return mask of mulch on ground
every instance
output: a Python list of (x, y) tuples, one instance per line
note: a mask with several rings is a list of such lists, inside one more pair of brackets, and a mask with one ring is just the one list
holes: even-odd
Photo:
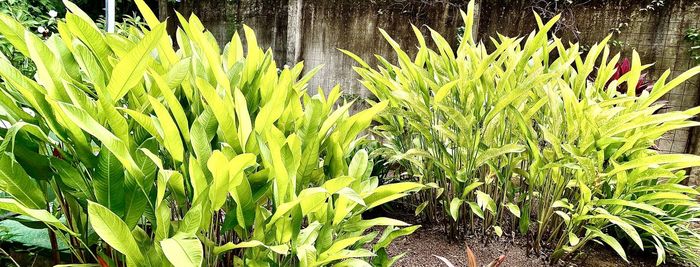
[[(411, 235), (395, 240), (388, 249), (390, 255), (398, 255), (402, 253), (407, 253), (394, 265), (401, 267), (421, 267), (448, 266), (433, 255), (445, 257), (457, 267), (467, 266), (466, 246), (469, 246), (477, 259), (479, 266), (484, 266), (502, 255), (507, 256), (501, 267), (519, 266), (528, 267), (544, 266), (569, 267), (606, 267), (629, 266), (649, 267), (656, 266), (654, 256), (649, 253), (645, 255), (629, 255), (630, 263), (625, 262), (610, 249), (593, 243), (586, 249), (572, 260), (558, 263), (554, 265), (549, 264), (545, 256), (528, 255), (526, 243), (522, 240), (505, 238), (491, 239), (487, 242), (482, 242), (481, 238), (471, 238), (467, 237), (464, 243), (450, 240), (438, 227), (422, 227)], [(666, 264), (662, 266), (678, 266)]]

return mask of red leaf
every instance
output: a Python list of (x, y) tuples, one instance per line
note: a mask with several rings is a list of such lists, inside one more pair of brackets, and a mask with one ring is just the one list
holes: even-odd
[(108, 263), (100, 256), (98, 256), (98, 262), (101, 267), (109, 267)]

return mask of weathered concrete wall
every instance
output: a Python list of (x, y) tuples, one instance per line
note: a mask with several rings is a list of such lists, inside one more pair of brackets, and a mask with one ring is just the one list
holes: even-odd
[[(262, 47), (271, 47), (278, 62), (292, 64), (298, 61), (305, 61), (307, 69), (320, 65), (325, 66), (311, 84), (313, 88), (320, 86), (326, 90), (338, 83), (348, 92), (363, 96), (367, 95), (352, 74), (352, 60), (340, 53), (337, 48), (350, 50), (372, 63), (376, 63), (375, 54), (394, 59), (394, 53), (379, 33), (377, 28), (383, 28), (407, 50), (414, 48), (415, 40), (410, 23), (419, 26), (425, 33), (430, 26), (455, 44), (456, 29), (462, 24), (457, 11), (466, 5), (467, 0), (384, 0), (364, 1), (342, 0), (231, 0), (217, 1), (185, 0), (175, 3), (165, 0), (160, 0), (161, 17), (176, 20), (173, 9), (183, 14), (196, 13), (223, 46), (235, 31), (245, 23), (255, 29)], [(568, 41), (577, 41), (588, 47), (612, 32), (616, 32), (613, 39), (626, 57), (632, 49), (637, 49), (645, 62), (657, 62), (650, 70), (653, 77), (658, 77), (664, 69), (671, 69), (674, 76), (694, 65), (687, 54), (688, 44), (683, 41), (684, 30), (700, 25), (700, 0), (683, 0), (665, 1), (664, 6), (650, 10), (643, 10), (653, 1), (649, 0), (593, 0), (561, 10), (565, 13), (556, 34)], [(484, 38), (499, 33), (511, 36), (526, 35), (535, 28), (532, 10), (541, 10), (534, 7), (533, 0), (481, 0), (479, 4), (478, 36)], [(674, 110), (696, 105), (697, 79), (671, 92), (668, 98)], [(671, 142), (668, 147), (675, 151), (690, 148), (689, 142)]]
[(456, 29), (462, 24), (458, 7), (453, 3), (438, 3), (426, 4), (419, 1), (404, 1), (400, 5), (392, 2), (350, 1), (345, 0), (333, 1), (320, 0), (316, 1), (305, 0), (303, 8), (303, 21), (301, 57), (308, 66), (324, 65), (317, 78), (310, 85), (328, 89), (332, 88), (336, 83), (341, 85), (345, 90), (363, 96), (368, 96), (368, 92), (360, 87), (352, 68), (356, 64), (352, 59), (340, 53), (337, 49), (341, 48), (353, 52), (373, 65), (378, 63), (374, 55), (381, 55), (392, 61), (395, 57), (393, 50), (379, 32), (379, 28), (384, 29), (399, 43), (404, 50), (415, 50), (416, 39), (411, 27), (412, 23), (426, 32), (429, 27), (441, 33), (450, 41), (454, 43), (456, 38)]
[[(284, 59), (287, 46), (287, 0), (216, 0), (212, 1), (192, 0), (182, 0), (176, 3), (166, 0), (159, 0), (159, 15), (161, 20), (177, 21), (175, 10), (189, 19), (189, 14), (195, 14), (215, 37), (222, 48), (227, 43), (236, 31), (242, 32), (242, 25), (246, 24), (255, 30), (257, 39), (261, 47), (271, 47), (277, 59)], [(177, 23), (169, 23), (170, 31), (174, 31)]]
[[(255, 30), (262, 47), (271, 47), (280, 65), (304, 61), (308, 69), (320, 65), (325, 66), (310, 83), (311, 92), (318, 87), (328, 90), (339, 83), (348, 95), (368, 96), (367, 91), (361, 88), (352, 69), (354, 62), (336, 49), (341, 48), (354, 52), (371, 64), (376, 64), (375, 54), (383, 56), (391, 61), (395, 61), (395, 54), (377, 29), (382, 27), (406, 50), (414, 50), (416, 41), (409, 24), (417, 25), (422, 31), (427, 32), (427, 27), (433, 28), (455, 45), (456, 31), (462, 24), (458, 9), (466, 7), (467, 0), (375, 0), (371, 1), (335, 0), (231, 0), (221, 1), (183, 0), (179, 3), (169, 3), (165, 0), (161, 0), (161, 17), (176, 18), (171, 10), (176, 9), (183, 14), (195, 13), (223, 45), (228, 41), (235, 30), (245, 23)], [(664, 6), (648, 8), (652, 0), (591, 0), (559, 10), (565, 13), (555, 33), (566, 41), (578, 42), (588, 47), (613, 32), (612, 45), (626, 57), (630, 57), (632, 49), (636, 49), (644, 61), (655, 64), (649, 71), (652, 78), (657, 78), (665, 69), (671, 69), (673, 78), (698, 63), (691, 60), (688, 53), (689, 44), (684, 41), (685, 30), (692, 27), (700, 27), (700, 0), (684, 0), (664, 1)], [(534, 9), (546, 16), (552, 15), (535, 6), (533, 0), (480, 0), (478, 4), (477, 36), (482, 39), (499, 33), (510, 36), (523, 36), (535, 29)], [(668, 152), (700, 152), (700, 142), (694, 142), (700, 134), (694, 134), (688, 130), (678, 130), (664, 137), (659, 143), (661, 149)], [(695, 78), (672, 91), (667, 97), (670, 110), (686, 109), (698, 105), (699, 78)]]
[(348, 95), (367, 96), (368, 92), (361, 87), (352, 69), (354, 62), (336, 49), (341, 48), (354, 52), (372, 64), (376, 63), (375, 54), (391, 59), (395, 57), (392, 49), (379, 33), (378, 28), (384, 29), (406, 49), (411, 50), (416, 41), (411, 27), (411, 23), (419, 27), (427, 34), (429, 27), (441, 33), (451, 42), (455, 42), (457, 28), (462, 24), (458, 9), (466, 5), (466, 1), (379, 0), (373, 1), (331, 0), (252, 0), (217, 1), (183, 0), (179, 4), (161, 0), (160, 13), (161, 18), (176, 19), (173, 9), (183, 14), (195, 13), (222, 45), (229, 41), (234, 31), (245, 24), (256, 30), (261, 47), (271, 47), (279, 64), (293, 64), (299, 61), (304, 61), (307, 70), (320, 65), (324, 65), (319, 73), (310, 83), (310, 91), (315, 92), (318, 87), (329, 90), (338, 83)]

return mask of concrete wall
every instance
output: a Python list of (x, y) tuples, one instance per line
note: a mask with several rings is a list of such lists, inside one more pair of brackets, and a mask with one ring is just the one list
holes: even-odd
[[(278, 62), (289, 64), (304, 60), (308, 69), (320, 65), (325, 66), (310, 83), (312, 92), (319, 86), (326, 91), (339, 83), (346, 93), (365, 97), (369, 95), (358, 83), (352, 69), (354, 62), (339, 52), (337, 48), (350, 50), (372, 64), (376, 63), (375, 54), (394, 60), (395, 54), (376, 29), (383, 28), (407, 50), (414, 50), (415, 40), (410, 24), (415, 24), (425, 32), (431, 27), (456, 44), (456, 29), (462, 25), (458, 10), (466, 6), (466, 0), (278, 0), (231, 0), (221, 1), (183, 0), (179, 3), (169, 3), (165, 0), (160, 0), (161, 17), (174, 19), (173, 8), (184, 14), (194, 12), (213, 33), (223, 46), (235, 30), (245, 23), (255, 29), (262, 47), (271, 46)], [(636, 49), (645, 62), (656, 62), (649, 71), (652, 79), (657, 78), (665, 69), (671, 69), (673, 78), (695, 65), (688, 55), (689, 44), (684, 41), (685, 30), (692, 27), (700, 27), (700, 0), (681, 0), (665, 1), (663, 6), (650, 6), (653, 0), (591, 0), (559, 10), (564, 15), (555, 33), (566, 41), (578, 42), (588, 47), (612, 32), (616, 50), (629, 58), (631, 49)], [(511, 36), (524, 36), (535, 28), (533, 9), (547, 16), (541, 5), (536, 7), (533, 0), (478, 0), (477, 37), (484, 38), (499, 33)], [(700, 135), (688, 130), (678, 130), (660, 139), (659, 146), (665, 152), (687, 152), (700, 153)], [(670, 110), (686, 109), (698, 105), (699, 78), (695, 78), (672, 91), (667, 97)]]
[[(352, 75), (352, 60), (340, 53), (337, 48), (349, 49), (371, 63), (375, 63), (374, 54), (393, 59), (394, 53), (376, 29), (383, 28), (406, 49), (411, 50), (416, 42), (409, 24), (416, 24), (426, 33), (429, 26), (455, 44), (456, 29), (462, 24), (458, 11), (466, 6), (466, 0), (256, 0), (223, 0), (219, 1), (183, 0), (175, 3), (165, 0), (159, 0), (161, 17), (176, 20), (173, 9), (183, 14), (195, 13), (223, 46), (235, 31), (245, 23), (255, 29), (262, 47), (271, 47), (278, 62), (288, 64), (303, 60), (309, 68), (320, 65), (325, 66), (312, 82), (313, 87), (320, 86), (326, 90), (338, 83), (347, 91), (363, 96), (367, 94)], [(663, 6), (645, 10), (652, 0), (592, 0), (560, 10), (565, 13), (556, 35), (568, 41), (577, 41), (587, 47), (612, 32), (616, 32), (613, 37), (625, 57), (629, 56), (631, 49), (637, 49), (645, 62), (657, 62), (650, 70), (652, 77), (658, 77), (664, 69), (671, 69), (674, 76), (694, 65), (687, 54), (688, 44), (682, 39), (687, 28), (700, 26), (700, 0), (683, 0), (665, 1)], [(511, 36), (525, 35), (534, 29), (533, 9), (538, 10), (531, 0), (481, 0), (479, 4), (478, 36), (484, 38), (499, 33)], [(673, 109), (685, 108), (696, 105), (697, 79), (672, 92), (669, 96)], [(689, 142), (668, 144), (675, 151), (690, 147)]]
[(183, 14), (195, 13), (220, 42), (222, 46), (229, 40), (235, 30), (246, 24), (255, 30), (262, 47), (271, 47), (279, 64), (292, 64), (304, 60), (307, 70), (320, 65), (324, 66), (316, 77), (310, 83), (310, 88), (313, 93), (318, 86), (327, 91), (339, 83), (347, 95), (368, 96), (368, 92), (361, 87), (352, 69), (354, 62), (336, 49), (341, 48), (356, 53), (371, 64), (376, 63), (375, 54), (381, 55), (389, 59), (394, 59), (393, 51), (380, 34), (378, 28), (384, 29), (406, 49), (411, 50), (416, 41), (410, 23), (418, 26), (427, 34), (429, 26), (441, 33), (451, 42), (456, 42), (456, 30), (462, 24), (458, 9), (466, 6), (466, 1), (386, 0), (363, 1), (343, 0), (237, 0), (216, 1), (183, 0), (179, 3), (160, 0), (160, 12), (161, 19), (168, 17), (172, 20), (176, 19), (173, 9)]
[[(452, 42), (456, 42), (456, 29), (462, 24), (457, 7), (449, 3), (442, 3), (424, 4), (419, 1), (406, 1), (402, 4), (381, 4), (368, 1), (327, 1), (323, 0), (313, 1), (305, 0), (303, 8), (303, 19), (301, 57), (308, 66), (324, 65), (313, 85), (318, 85), (325, 89), (331, 89), (337, 82), (346, 90), (362, 96), (368, 96), (368, 92), (361, 88), (351, 67), (355, 65), (352, 59), (340, 53), (336, 48), (341, 48), (353, 52), (373, 65), (377, 63), (374, 54), (381, 55), (393, 61), (394, 55), (393, 50), (379, 32), (378, 27), (386, 30), (404, 49), (413, 51), (416, 41), (415, 36), (411, 28), (411, 24), (418, 26), (426, 33), (429, 27), (441, 33)], [(356, 2), (365, 2), (360, 5)]]
[(205, 26), (218, 40), (221, 47), (228, 43), (234, 32), (238, 31), (242, 33), (241, 26), (245, 24), (255, 29), (258, 41), (261, 47), (270, 47), (278, 60), (283, 59), (286, 52), (287, 18), (288, 9), (286, 0), (213, 0), (209, 1), (195, 0), (183, 0), (174, 3), (168, 0), (159, 0), (159, 16), (161, 20), (167, 19), (175, 23), (169, 23), (169, 31), (174, 31), (178, 21), (175, 10), (187, 18), (191, 14), (195, 14)]

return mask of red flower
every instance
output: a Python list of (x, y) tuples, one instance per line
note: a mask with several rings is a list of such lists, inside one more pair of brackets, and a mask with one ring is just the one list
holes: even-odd
[(58, 149), (56, 148), (54, 148), (52, 152), (53, 156), (60, 159), (63, 159)]
[[(616, 70), (611, 78), (607, 81), (605, 87), (606, 85), (606, 89), (610, 83), (614, 80), (619, 80), (624, 74), (628, 73), (631, 69), (631, 64), (628, 58), (624, 58), (623, 60), (616, 65)], [(653, 86), (650, 80), (647, 79), (647, 74), (643, 72), (640, 76), (638, 81), (635, 87), (635, 91), (636, 95), (640, 95), (643, 91), (647, 91), (651, 90)], [(617, 92), (627, 93), (627, 88), (620, 83), (617, 87)]]

